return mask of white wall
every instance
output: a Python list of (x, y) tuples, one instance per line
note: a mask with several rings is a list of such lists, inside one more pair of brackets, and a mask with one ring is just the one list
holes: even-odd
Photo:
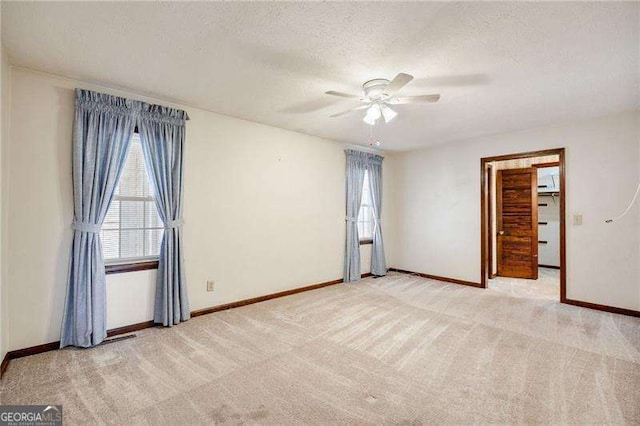
[[(582, 121), (561, 126), (493, 136), (442, 145), (394, 155), (393, 166), (396, 209), (394, 240), (394, 266), (403, 269), (478, 282), (480, 277), (480, 158), (566, 146), (567, 234), (567, 298), (638, 310), (640, 306), (640, 265), (638, 261), (640, 249), (640, 208), (637, 204), (628, 217), (614, 224), (605, 224), (604, 220), (622, 210), (627, 205), (640, 178), (639, 167), (640, 133), (638, 112), (632, 112), (614, 116)], [(583, 226), (571, 226), (573, 213), (583, 214)]]
[(7, 157), (5, 153), (7, 145), (9, 128), (9, 108), (10, 96), (9, 85), (10, 72), (9, 59), (4, 48), (0, 43), (0, 159), (0, 207), (0, 360), (3, 359), (8, 349), (8, 325), (9, 319), (6, 272), (6, 263), (5, 259), (7, 252), (6, 242), (7, 236), (6, 227), (6, 192), (5, 188), (7, 183), (6, 175), (8, 169), (6, 165), (6, 159)]
[[(153, 318), (156, 270), (149, 270), (122, 274), (107, 275), (107, 303), (108, 329), (149, 321)], [(246, 296), (240, 296), (234, 299), (228, 299), (222, 300), (216, 299), (209, 305), (204, 304), (196, 308), (191, 300), (192, 310), (217, 304), (221, 304), (275, 292), (285, 289), (299, 287), (321, 281), (311, 282), (307, 280), (298, 284), (294, 284), (286, 288), (277, 289), (261, 288), (261, 293), (250, 293)], [(371, 245), (362, 245), (361, 252), (362, 274), (370, 272), (370, 265)], [(194, 286), (190, 286), (190, 298)], [(222, 285), (216, 279), (216, 286)], [(333, 278), (340, 278), (340, 273)], [(341, 253), (340, 248), (337, 253)]]
[[(187, 125), (185, 161), (185, 262), (191, 310), (198, 309), (335, 279), (342, 277), (344, 241), (344, 147), (333, 142), (188, 107), (180, 107), (187, 110), (191, 118)], [(11, 79), (11, 126), (8, 201), (9, 239), (8, 270), (10, 309), (9, 349), (17, 349), (58, 340), (64, 300), (72, 221), (71, 132), (73, 117), (73, 88), (80, 87), (153, 102), (166, 103), (141, 96), (13, 67)], [(109, 275), (107, 279), (108, 328), (152, 320), (155, 270)], [(207, 279), (215, 280), (216, 291), (206, 292)]]

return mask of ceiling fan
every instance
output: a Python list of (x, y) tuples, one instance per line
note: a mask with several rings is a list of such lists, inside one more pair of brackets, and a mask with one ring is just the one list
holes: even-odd
[(383, 117), (386, 123), (390, 122), (398, 114), (389, 106), (409, 103), (430, 102), (437, 102), (440, 98), (439, 94), (398, 97), (394, 95), (414, 78), (407, 73), (399, 73), (392, 81), (380, 78), (367, 81), (363, 85), (364, 96), (360, 96), (351, 94), (334, 91), (327, 91), (326, 94), (345, 98), (358, 99), (363, 104), (347, 110), (331, 115), (330, 117), (337, 117), (348, 114), (352, 112), (366, 109), (367, 113), (363, 119), (368, 125), (374, 125), (379, 118)]

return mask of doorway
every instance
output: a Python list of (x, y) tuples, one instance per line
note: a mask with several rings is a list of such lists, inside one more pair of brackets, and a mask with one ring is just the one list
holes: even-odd
[(548, 150), (481, 158), (481, 283), (483, 287), (511, 293), (518, 296), (559, 300), (564, 303), (566, 296), (565, 196), (565, 161), (563, 148)]

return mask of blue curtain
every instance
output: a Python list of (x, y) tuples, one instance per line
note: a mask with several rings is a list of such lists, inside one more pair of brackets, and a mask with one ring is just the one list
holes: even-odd
[(106, 315), (105, 267), (99, 233), (115, 192), (128, 152), (135, 127), (139, 129), (151, 184), (155, 194), (158, 211), (165, 225), (159, 263), (154, 321), (169, 326), (190, 318), (184, 271), (181, 227), (182, 223), (183, 151), (187, 115), (184, 111), (89, 91), (77, 89), (73, 135), (74, 230), (60, 347), (71, 346), (88, 347), (97, 345), (105, 339), (107, 330)]
[(366, 153), (354, 150), (345, 150), (346, 158), (346, 233), (344, 269), (344, 282), (351, 282), (360, 280), (361, 276), (360, 253), (360, 246), (357, 222), (358, 214), (360, 209), (364, 180), (366, 160)]
[(135, 124), (135, 120), (131, 113), (134, 103), (125, 99), (83, 90), (76, 90), (75, 117), (73, 131), (73, 157), (74, 229), (60, 348), (70, 345), (84, 347), (98, 345), (106, 336), (106, 305), (104, 261), (99, 233), (115, 191), (128, 151)]
[(381, 180), (382, 156), (355, 150), (345, 150), (346, 158), (346, 234), (343, 282), (351, 282), (360, 280), (361, 276), (360, 251), (360, 245), (357, 224), (358, 215), (360, 208), (364, 181), (365, 171), (369, 171), (369, 181), (371, 185), (374, 202), (374, 209), (376, 223), (374, 233), (374, 245), (372, 253), (372, 274), (377, 275), (386, 275), (386, 266), (384, 258), (384, 251), (382, 245), (382, 236), (380, 224), (381, 190)]
[(374, 215), (374, 227), (372, 248), (371, 257), (371, 273), (376, 276), (382, 276), (386, 275), (387, 271), (381, 227), (382, 193), (382, 156), (374, 156), (378, 158), (372, 158), (368, 163), (366, 167), (368, 174), (369, 182), (371, 190), (372, 200)]
[(158, 213), (164, 224), (165, 230), (161, 246), (156, 286), (156, 296), (154, 312), (154, 322), (169, 326), (188, 320), (190, 316), (184, 267), (182, 226), (183, 222), (183, 156), (186, 112), (156, 105), (144, 104), (139, 126), (141, 140), (151, 186), (155, 196)]

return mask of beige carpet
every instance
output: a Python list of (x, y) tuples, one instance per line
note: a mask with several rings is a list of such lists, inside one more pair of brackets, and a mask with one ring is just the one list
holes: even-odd
[(63, 404), (66, 424), (200, 424), (217, 422), (240, 423), (442, 423), (451, 424), (486, 423), (640, 423), (640, 320), (561, 304), (549, 300), (514, 297), (492, 289), (484, 290), (393, 273), (384, 279), (367, 279), (355, 284), (343, 284), (197, 318), (170, 329), (149, 329), (138, 333), (138, 337), (88, 350), (61, 350), (12, 361), (0, 387), (2, 404)]
[(507, 294), (516, 297), (534, 298), (554, 300), (560, 300), (560, 271), (556, 269), (540, 267), (538, 270), (538, 279), (536, 280), (501, 277), (497, 277), (488, 281), (490, 288)]

